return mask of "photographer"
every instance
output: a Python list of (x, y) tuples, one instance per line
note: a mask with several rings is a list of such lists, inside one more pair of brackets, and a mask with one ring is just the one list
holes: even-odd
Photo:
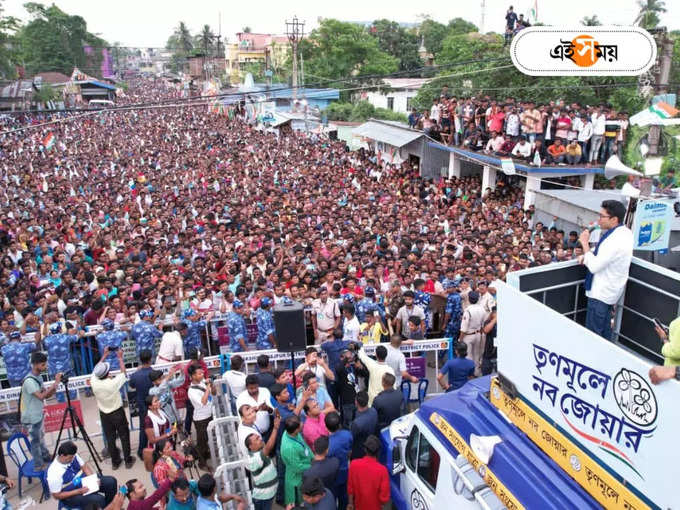
[(115, 352), (121, 372), (114, 377), (108, 377), (111, 366), (106, 360), (112, 350), (108, 346), (103, 349), (102, 359), (94, 368), (90, 382), (91, 388), (96, 399), (99, 410), (102, 427), (106, 440), (108, 449), (111, 456), (113, 470), (117, 470), (122, 461), (120, 456), (120, 452), (115, 443), (117, 437), (120, 438), (126, 469), (130, 469), (135, 461), (131, 454), (129, 424), (123, 406), (120, 390), (127, 382), (125, 366), (123, 360), (122, 350), (118, 348)]
[(212, 419), (212, 397), (216, 392), (210, 379), (205, 379), (203, 369), (195, 365), (191, 365), (188, 370), (191, 382), (188, 392), (188, 396), (194, 408), (193, 420), (196, 430), (197, 447), (199, 455), (199, 468), (207, 470), (207, 460), (210, 456), (208, 441), (207, 429), (208, 425)]
[(21, 389), (19, 406), (21, 424), (28, 428), (31, 445), (31, 453), (34, 460), (34, 471), (40, 471), (44, 469), (46, 464), (50, 462), (51, 456), (45, 443), (44, 420), (44, 401), (55, 394), (63, 375), (57, 372), (53, 385), (45, 390), (41, 375), (47, 368), (47, 356), (41, 352), (34, 352), (31, 356), (31, 371), (24, 379)]

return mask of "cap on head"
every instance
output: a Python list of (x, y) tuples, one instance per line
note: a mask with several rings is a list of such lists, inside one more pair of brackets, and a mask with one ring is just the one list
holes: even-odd
[(101, 362), (96, 365), (95, 366), (93, 370), (93, 375), (101, 379), (106, 377), (110, 369), (110, 364), (107, 362)]
[(185, 309), (183, 316), (185, 319), (193, 316), (197, 313), (192, 309), (190, 308), (186, 310)]
[(236, 298), (232, 304), (233, 308), (241, 308), (244, 306), (242, 302), (239, 300), (237, 299)]
[(61, 324), (58, 322), (51, 324), (49, 329), (50, 333), (55, 334), (57, 334), (61, 332)]
[(368, 297), (374, 297), (376, 292), (375, 293), (375, 289), (372, 287), (367, 287), (365, 291), (365, 295)]
[(468, 295), (468, 299), (471, 304), (475, 304), (478, 302), (479, 298), (480, 297), (478, 292), (476, 291), (471, 291)]
[(145, 318), (149, 318), (153, 317), (153, 312), (150, 310), (141, 310), (139, 313), (140, 318), (144, 319)]
[(260, 302), (261, 306), (267, 307), (271, 305), (272, 303), (272, 302), (271, 298), (267, 297), (263, 297)]
[(21, 337), (21, 333), (18, 331), (13, 331), (9, 334), (9, 338), (12, 339), (20, 339)]
[(114, 328), (114, 321), (110, 319), (106, 319), (102, 322), (102, 326), (104, 330), (113, 330)]

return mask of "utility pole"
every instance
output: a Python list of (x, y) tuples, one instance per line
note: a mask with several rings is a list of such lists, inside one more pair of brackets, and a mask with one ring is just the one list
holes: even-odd
[(486, 0), (481, 0), (481, 15), (480, 30), (480, 34), (483, 34), (484, 32), (485, 18), (485, 14)]
[[(664, 28), (660, 33), (654, 34), (657, 42), (658, 54), (657, 58), (658, 66), (658, 73), (655, 77), (654, 90), (654, 95), (664, 94), (668, 92), (673, 50), (673, 40), (668, 35)], [(648, 136), (649, 150), (649, 155), (658, 155), (659, 146), (661, 135), (661, 126), (657, 125), (651, 125)]]
[(297, 55), (299, 42), (304, 36), (304, 27), (305, 23), (298, 20), (297, 16), (294, 16), (292, 21), (286, 21), (286, 34), (291, 44), (293, 64), (292, 84), (293, 90), (292, 98), (294, 104), (297, 99), (298, 76)]

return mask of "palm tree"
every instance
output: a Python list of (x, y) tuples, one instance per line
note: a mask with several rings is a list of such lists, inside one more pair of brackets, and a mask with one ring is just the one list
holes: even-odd
[(597, 15), (592, 15), (594, 16), (586, 16), (581, 19), (580, 23), (585, 26), (600, 26), (601, 24), (600, 20), (599, 20)]
[(192, 37), (189, 30), (184, 22), (181, 21), (178, 26), (175, 32), (179, 46), (184, 52), (188, 53), (192, 50), (193, 46)]
[(660, 22), (659, 14), (667, 12), (664, 0), (638, 0), (638, 6), (640, 7), (640, 11), (634, 23), (646, 29), (655, 28)]
[(213, 40), (215, 37), (209, 25), (205, 24), (201, 32), (198, 37), (200, 45), (207, 54), (210, 54), (213, 43)]

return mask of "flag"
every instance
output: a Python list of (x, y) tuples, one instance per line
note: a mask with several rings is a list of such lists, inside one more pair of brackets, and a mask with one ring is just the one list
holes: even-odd
[(667, 103), (661, 101), (652, 105), (648, 108), (630, 117), (629, 121), (631, 125), (647, 126), (648, 125), (667, 125), (680, 124), (680, 119), (673, 119), (680, 111)]
[(679, 111), (679, 110), (664, 102), (659, 102), (652, 105), (649, 109), (652, 113), (656, 114), (659, 118), (663, 119), (667, 119), (676, 115)]
[(56, 138), (52, 132), (49, 132), (42, 141), (42, 145), (44, 146), (46, 150), (50, 150), (54, 145), (56, 141)]
[(537, 0), (534, 0), (533, 6), (530, 10), (529, 17), (533, 19), (533, 23), (536, 23), (538, 21), (537, 14), (538, 13), (537, 6)]

